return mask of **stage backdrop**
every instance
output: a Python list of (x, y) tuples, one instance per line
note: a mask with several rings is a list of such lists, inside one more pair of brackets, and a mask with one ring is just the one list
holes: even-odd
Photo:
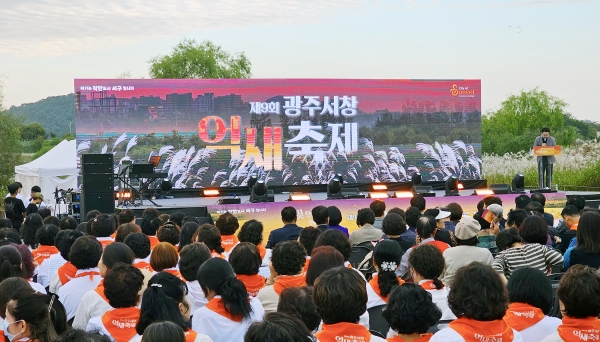
[(421, 171), (424, 180), (443, 180), (454, 174), (461, 179), (481, 179), (481, 93), (480, 80), (360, 80), (338, 79), (208, 79), (178, 80), (76, 79), (75, 83), (76, 128), (78, 153), (113, 153), (117, 164), (126, 159), (145, 164), (152, 155), (162, 155), (160, 168), (166, 172), (176, 188), (243, 187), (254, 172), (271, 185), (299, 185), (326, 184), (338, 173), (343, 174), (345, 183), (397, 182), (409, 181), (412, 172)]

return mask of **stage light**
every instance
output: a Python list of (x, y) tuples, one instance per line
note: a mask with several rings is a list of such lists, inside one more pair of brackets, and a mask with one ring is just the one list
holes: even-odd
[(372, 190), (377, 191), (386, 191), (388, 189), (386, 185), (384, 184), (373, 184), (372, 186)]
[(268, 188), (264, 180), (257, 180), (255, 185), (252, 187), (250, 200), (248, 200), (252, 203), (263, 202), (274, 202), (274, 193), (272, 190), (268, 190)]
[(413, 185), (421, 185), (422, 181), (422, 177), (420, 173), (418, 172), (416, 172), (412, 174), (411, 178)]
[(160, 187), (163, 192), (167, 192), (172, 190), (172, 184), (168, 178), (162, 179)]
[(445, 185), (445, 196), (459, 196), (458, 185), (458, 178), (455, 176), (451, 176), (446, 180)]
[(493, 190), (489, 189), (475, 189), (473, 195), (484, 196), (494, 195), (495, 194)]
[(265, 182), (263, 181), (265, 180), (258, 180), (254, 186), (253, 187), (253, 191), (256, 196), (261, 196), (265, 195), (267, 191), (267, 187)]
[(217, 189), (205, 189), (202, 191), (202, 195), (205, 197), (210, 197), (219, 196), (220, 194), (219, 190)]
[(251, 175), (248, 181), (248, 188), (251, 193), (252, 189), (256, 183), (258, 179), (257, 173), (256, 175), (255, 173)]
[(389, 196), (387, 193), (383, 192), (372, 192), (368, 194), (368, 197), (372, 199), (382, 199), (389, 198)]
[(395, 192), (394, 193), (394, 197), (397, 198), (410, 198), (414, 197), (414, 194), (412, 192), (408, 191), (397, 191)]
[(342, 190), (342, 185), (340, 179), (336, 177), (332, 178), (334, 179), (331, 179), (327, 186), (327, 198), (342, 198), (341, 192)]
[(339, 180), (341, 185), (343, 186), (344, 183), (343, 182), (344, 177), (343, 176), (341, 173), (337, 173), (335, 177), (336, 178), (340, 179)]
[(512, 182), (512, 191), (515, 193), (525, 193), (525, 178), (523, 174), (519, 173), (513, 177)]
[(458, 183), (458, 190), (464, 190), (464, 187), (463, 183)]
[(289, 201), (310, 201), (311, 199), (310, 195), (309, 194), (299, 193), (290, 193), (289, 197)]

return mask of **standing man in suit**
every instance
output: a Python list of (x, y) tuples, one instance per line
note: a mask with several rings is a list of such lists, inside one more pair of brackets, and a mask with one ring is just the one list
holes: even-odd
[[(537, 156), (538, 170), (538, 181), (540, 189), (545, 188), (551, 188), (552, 175), (553, 165), (556, 160), (555, 156)], [(554, 138), (550, 136), (550, 128), (544, 127), (541, 131), (541, 135), (535, 138), (534, 146), (556, 146), (556, 142)]]
[(282, 209), (281, 214), (282, 222), (284, 223), (284, 227), (273, 230), (269, 235), (268, 241), (266, 247), (267, 249), (271, 249), (278, 243), (283, 241), (292, 240), (296, 241), (298, 238), (302, 230), (302, 227), (300, 227), (296, 224), (297, 220), (297, 213), (294, 207), (289, 206)]

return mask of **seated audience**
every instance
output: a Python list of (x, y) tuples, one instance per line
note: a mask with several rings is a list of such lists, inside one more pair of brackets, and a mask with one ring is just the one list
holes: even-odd
[(55, 341), (58, 337), (57, 333), (54, 328), (51, 315), (52, 309), (56, 296), (50, 296), (43, 294), (25, 292), (19, 290), (15, 292), (6, 306), (6, 310), (4, 324), (4, 335), (11, 341), (27, 341), (50, 342)]
[(167, 221), (162, 225), (158, 228), (156, 236), (159, 242), (165, 242), (169, 243), (174, 246), (177, 247), (179, 243), (181, 230), (179, 226), (175, 223), (171, 221)]
[(11, 220), (7, 218), (0, 218), (0, 228), (13, 228)]
[[(22, 239), (24, 244), (26, 244), (29, 248), (33, 249), (37, 248), (36, 233), (38, 229), (44, 225), (43, 220), (38, 214), (29, 214), (25, 219), (20, 227), (20, 235)], [(14, 228), (14, 221), (13, 226)]]
[(237, 218), (228, 211), (220, 216), (215, 223), (216, 226), (219, 230), (221, 235), (222, 245), (224, 249), (224, 253), (227, 259), (231, 251), (239, 242), (238, 238), (235, 234), (239, 227), (239, 223)]
[[(396, 286), (402, 285), (404, 281), (396, 276), (395, 271), (400, 265), (402, 254), (402, 248), (396, 242), (389, 240), (381, 240), (375, 247), (373, 251), (373, 264), (377, 272), (372, 277), (369, 283), (375, 292), (387, 303), (389, 295)], [(395, 214), (387, 214), (386, 219), (391, 215), (400, 216)]]
[[(84, 232), (74, 230), (72, 231), (62, 231), (58, 233), (55, 239), (56, 246), (60, 253), (53, 255), (44, 263), (40, 267), (38, 271), (38, 283), (45, 287), (49, 285), (49, 293), (57, 293), (61, 286), (65, 284), (70, 280), (76, 276), (77, 269), (73, 264), (69, 262), (69, 254), (71, 247), (78, 238), (84, 236)], [(45, 271), (43, 271), (47, 265), (47, 276), (44, 276)], [(44, 282), (49, 281), (49, 284)]]
[(375, 217), (375, 221), (373, 224), (374, 227), (378, 229), (382, 229), (383, 220), (385, 216), (385, 212), (386, 206), (384, 201), (380, 200), (375, 200), (370, 204), (369, 208), (374, 212)]
[(388, 239), (397, 242), (402, 249), (402, 253), (407, 250), (414, 246), (414, 242), (412, 238), (406, 239), (401, 236), (407, 231), (406, 223), (400, 215), (393, 213), (388, 213), (383, 220), (382, 225), (382, 230), (384, 234), (386, 234)]
[[(423, 216), (418, 219), (417, 224), (417, 233), (420, 240), (420, 244), (430, 244), (436, 247), (443, 253), (447, 249), (451, 247), (448, 244), (441, 241), (436, 241), (434, 237), (437, 230), (435, 219), (429, 216)], [(406, 251), (402, 257), (401, 265), (396, 272), (398, 276), (404, 277), (409, 270), (410, 265), (409, 260), (410, 255), (415, 247), (412, 247)]]
[(150, 259), (150, 265), (155, 272), (166, 272), (171, 274), (183, 280), (183, 278), (177, 267), (179, 256), (175, 247), (169, 243), (165, 242), (159, 242), (154, 249), (151, 254)]
[(561, 214), (566, 229), (559, 233), (560, 242), (556, 246), (560, 252), (565, 253), (572, 239), (576, 237), (578, 227), (578, 223), (580, 218), (580, 210), (573, 205), (568, 205), (562, 210)]
[(234, 247), (230, 254), (229, 261), (236, 275), (236, 278), (244, 284), (250, 296), (257, 296), (259, 291), (265, 286), (266, 279), (262, 275), (258, 274), (262, 261), (258, 250), (254, 244), (247, 242), (241, 242)]
[(36, 239), (38, 244), (38, 248), (34, 249), (32, 252), (34, 260), (39, 266), (45, 261), (52, 255), (60, 253), (55, 246), (55, 238), (59, 231), (58, 227), (51, 225), (44, 225), (38, 229), (36, 235)]
[(311, 262), (306, 273), (306, 285), (313, 286), (316, 279), (325, 271), (332, 268), (344, 266), (344, 258), (342, 254), (337, 250), (333, 247), (329, 246), (321, 246), (313, 249), (312, 253), (312, 257), (314, 257), (314, 261), (311, 257)]
[(115, 242), (124, 242), (125, 238), (129, 235), (135, 233), (140, 233), (142, 232), (140, 226), (134, 223), (125, 223), (120, 225), (114, 235), (115, 235)]
[(267, 243), (266, 248), (271, 249), (278, 243), (284, 241), (291, 240), (296, 241), (298, 238), (302, 229), (296, 224), (297, 220), (297, 213), (295, 208), (289, 206), (283, 208), (281, 212), (281, 219), (284, 225), (283, 227), (274, 230), (270, 232)]
[(96, 239), (101, 243), (104, 249), (108, 245), (115, 241), (111, 236), (116, 230), (116, 222), (110, 215), (102, 214), (93, 219), (91, 227), (91, 231), (87, 233), (97, 238)]
[(395, 207), (388, 210), (388, 214), (391, 213), (397, 214), (401, 216), (405, 221), (406, 217), (406, 214), (404, 210), (400, 208), (396, 207)]
[(494, 252), (497, 250), (496, 241), (496, 236), (500, 231), (500, 222), (503, 217), (503, 208), (499, 205), (494, 203), (489, 205), (486, 209), (477, 212), (473, 217), (475, 219), (481, 224), (481, 230), (478, 234), (478, 242), (477, 246), (480, 247), (489, 249)]
[(187, 296), (191, 306), (191, 311), (192, 313), (199, 308), (205, 305), (208, 301), (204, 295), (197, 278), (197, 272), (200, 266), (206, 261), (211, 258), (210, 251), (206, 245), (199, 243), (188, 244), (180, 253), (179, 270), (182, 276), (185, 280), (188, 291)]
[(510, 326), (521, 334), (524, 341), (539, 342), (547, 336), (555, 332), (561, 321), (558, 318), (546, 316), (551, 310), (554, 302), (552, 286), (550, 281), (544, 273), (538, 270), (530, 268), (523, 268), (514, 272), (508, 282), (508, 290), (510, 303), (504, 319)]
[(419, 210), (421, 214), (425, 211), (426, 207), (426, 200), (422, 195), (418, 194), (415, 194), (410, 200), (410, 205), (411, 207), (415, 207)]
[(363, 242), (370, 241), (377, 241), (381, 239), (384, 233), (381, 230), (374, 227), (373, 224), (375, 220), (375, 216), (373, 212), (370, 208), (364, 208), (359, 210), (358, 211), (356, 221), (357, 225), (359, 229), (352, 232), (349, 239), (352, 246)]
[(462, 208), (458, 203), (454, 202), (447, 204), (448, 212), (449, 210), (451, 214), (450, 217), (450, 222), (455, 226), (462, 219), (464, 212)]
[[(546, 201), (546, 199), (543, 193), (539, 192), (534, 192), (531, 196), (531, 201), (536, 201), (542, 205), (542, 207), (545, 207)], [(544, 220), (545, 220), (547, 225), (552, 227), (553, 225), (554, 227), (554, 217), (552, 214), (544, 212), (543, 215)]]
[(87, 332), (83, 330), (75, 329), (71, 329), (73, 330), (68, 330), (64, 333), (60, 335), (58, 339), (54, 342), (111, 342), (111, 339), (107, 336), (101, 335), (96, 332)]
[(158, 218), (159, 212), (154, 208), (148, 208), (143, 211), (142, 217), (142, 221), (140, 226), (143, 234), (147, 235), (150, 240), (151, 251), (159, 242), (156, 235), (158, 228), (162, 225), (160, 219)]
[(281, 294), (277, 308), (277, 312), (287, 314), (296, 317), (301, 320), (308, 330), (312, 332), (316, 331), (321, 323), (321, 319), (317, 311), (314, 303), (312, 299), (312, 287), (304, 286), (299, 287), (292, 287), (284, 289)]
[(506, 287), (497, 272), (490, 267), (474, 261), (469, 265), (460, 269), (456, 275), (448, 297), (448, 305), (458, 318), (450, 323), (448, 327), (440, 330), (431, 338), (430, 342), (454, 342), (485, 341), (520, 342), (524, 341), (519, 333), (513, 329), (503, 320), (509, 305), (509, 300)]
[(416, 207), (409, 207), (406, 211), (406, 215), (405, 220), (408, 226), (407, 230), (401, 237), (414, 243), (412, 244), (416, 246), (416, 239), (417, 235), (416, 230), (416, 226), (418, 221), (421, 216), (421, 211)]
[(225, 250), (222, 245), (221, 237), (219, 229), (215, 226), (207, 223), (208, 224), (204, 224), (198, 229), (193, 237), (193, 242), (199, 242), (203, 243), (210, 249), (212, 257), (217, 257), (225, 259), (225, 255), (223, 254)]
[(304, 272), (307, 272), (311, 259), (311, 254), (314, 247), (315, 242), (322, 232), (320, 229), (313, 227), (305, 227), (302, 231), (300, 235), (298, 240), (305, 249), (307, 254), (306, 261), (304, 268)]
[(55, 216), (49, 215), (45, 217), (42, 215), (44, 210), (46, 210), (47, 209), (43, 209), (37, 212), (42, 217), (44, 225), (45, 224), (49, 224), (57, 226), (57, 227), (60, 226), (60, 219)]
[(329, 215), (329, 220), (328, 224), (329, 228), (335, 229), (340, 231), (346, 235), (348, 237), (349, 237), (349, 233), (348, 228), (341, 226), (340, 223), (341, 223), (343, 218), (341, 212), (338, 207), (334, 206), (330, 206), (326, 209), (328, 209)]
[(541, 216), (533, 215), (526, 218), (519, 227), (519, 234), (525, 243), (536, 243), (542, 245), (547, 245), (549, 242), (548, 228), (544, 220)]
[(532, 214), (522, 209), (511, 210), (507, 215), (507, 220), (505, 228), (507, 229), (510, 228), (516, 228), (518, 229), (526, 218)]
[[(426, 209), (423, 215), (426, 216), (430, 216), (435, 219), (437, 229), (434, 238), (436, 241), (440, 241), (452, 246), (456, 245), (454, 234), (453, 232), (454, 228), (450, 223), (449, 218), (451, 214), (449, 211), (445, 211), (438, 209)], [(446, 223), (450, 225), (450, 229), (446, 226)], [(417, 237), (417, 244), (421, 243)]]
[(154, 272), (149, 262), (149, 257), (151, 253), (151, 245), (150, 240), (146, 234), (140, 233), (132, 233), (125, 238), (124, 242), (132, 251), (135, 257), (133, 264), (133, 266), (141, 270), (144, 270), (150, 272)]
[(263, 232), (264, 228), (261, 222), (256, 220), (247, 220), (242, 226), (238, 234), (238, 238), (239, 242), (249, 242), (257, 246), (262, 260), (263, 260), (262, 265), (268, 265), (268, 260), (264, 260), (268, 256), (267, 249), (262, 245), (263, 239)]
[(131, 209), (123, 209), (118, 212), (117, 217), (119, 222), (119, 226), (130, 223), (136, 224), (136, 219), (135, 212)]
[(531, 198), (528, 196), (524, 194), (517, 196), (514, 201), (515, 201), (515, 209), (525, 209), (526, 206), (531, 202)]
[(244, 338), (244, 342), (286, 341), (293, 342), (312, 342), (311, 333), (297, 317), (292, 316), (281, 313), (275, 312), (266, 315), (263, 321), (253, 323), (249, 328)]
[(161, 342), (165, 341), (174, 342), (187, 342), (186, 337), (182, 328), (171, 322), (167, 321), (168, 322), (157, 322), (150, 325), (144, 330), (143, 335), (141, 342)]
[(183, 227), (181, 229), (179, 243), (178, 248), (178, 252), (181, 252), (184, 247), (192, 243), (192, 237), (199, 227), (198, 223), (191, 221), (189, 221), (184, 223)]
[(317, 206), (313, 208), (311, 212), (312, 216), (312, 220), (316, 223), (317, 227), (316, 228), (322, 231), (322, 232), (330, 228), (328, 224), (329, 220), (329, 212), (327, 207), (323, 206)]
[(59, 226), (60, 230), (76, 230), (78, 225), (76, 220), (73, 218), (69, 216), (67, 216), (62, 219)]
[[(600, 214), (597, 212), (586, 212), (581, 215), (577, 231), (577, 245), (568, 249), (564, 256), (565, 260), (565, 264), (564, 267), (567, 268), (572, 265), (580, 264), (592, 267), (598, 269), (600, 266)], [(567, 263), (567, 258), (569, 259)]]

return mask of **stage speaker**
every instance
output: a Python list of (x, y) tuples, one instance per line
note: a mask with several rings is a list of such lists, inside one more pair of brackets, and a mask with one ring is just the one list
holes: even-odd
[(92, 210), (97, 210), (104, 214), (110, 214), (114, 213), (115, 209), (115, 204), (114, 193), (87, 193), (83, 192), (81, 205), (82, 209), (82, 217), (86, 217), (87, 213)]
[(510, 194), (512, 193), (510, 185), (506, 184), (491, 184), (489, 187), (490, 190), (494, 191), (494, 194)]
[(432, 187), (431, 186), (421, 185), (415, 185), (411, 188), (411, 192), (414, 194), (418, 194), (422, 196), (423, 197), (435, 197), (435, 193)]
[(81, 211), (84, 218), (90, 210), (98, 210), (103, 213), (109, 214), (113, 213), (115, 209), (113, 164), (114, 160), (112, 154), (83, 154), (81, 157), (82, 179)]

